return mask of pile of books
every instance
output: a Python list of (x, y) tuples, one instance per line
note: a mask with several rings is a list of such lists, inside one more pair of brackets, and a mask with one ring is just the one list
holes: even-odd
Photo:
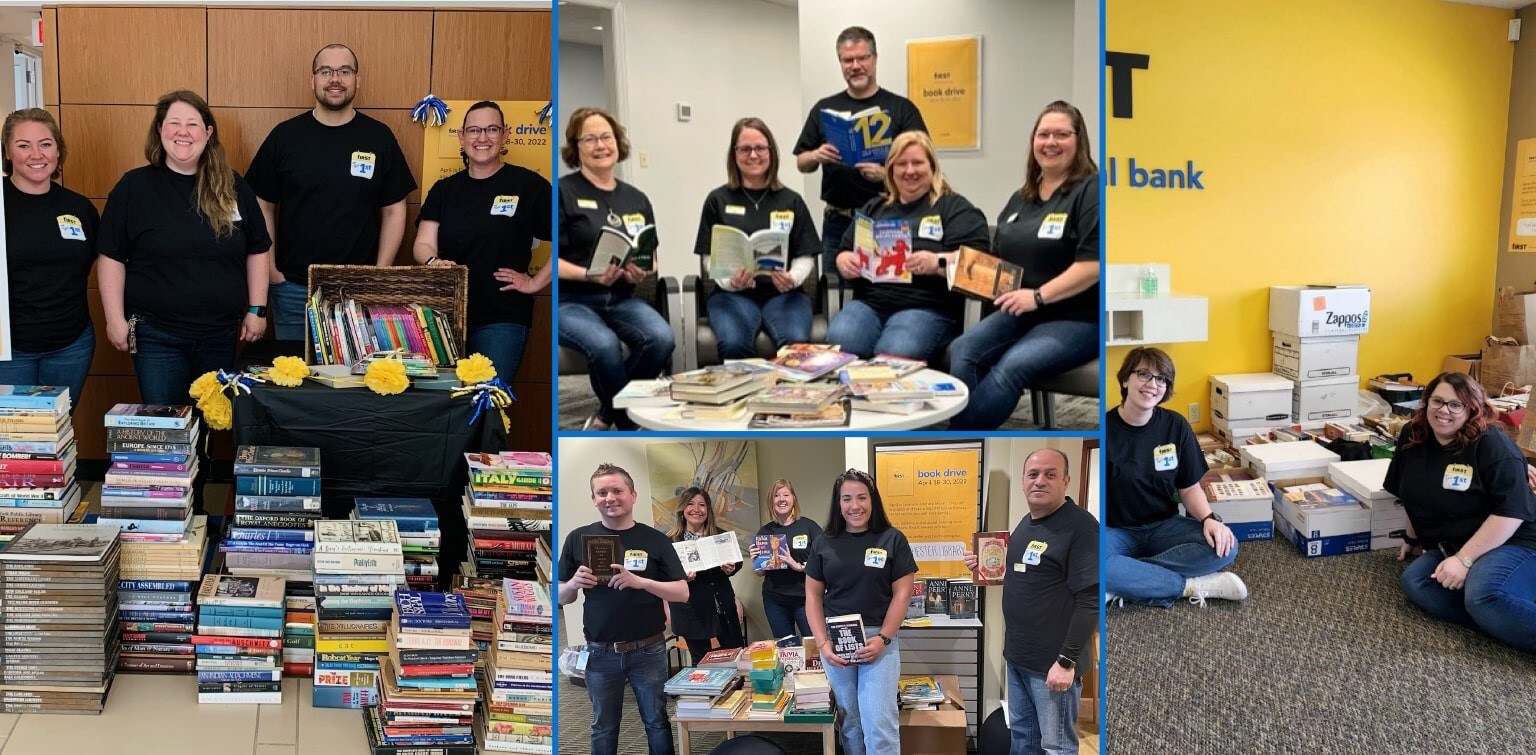
[(465, 453), (470, 477), (464, 503), (466, 522), (470, 530), (468, 560), (460, 572), (476, 576), (497, 579), (505, 577), (521, 580), (548, 580), (550, 527), (552, 514), (552, 458), (548, 453), (509, 451), (498, 453)]
[(752, 643), (748, 649), (751, 665), (749, 675), (752, 691), (751, 707), (747, 715), (748, 720), (781, 720), (791, 694), (784, 688), (785, 670), (780, 660), (777, 644), (771, 640), (762, 640)]
[(357, 498), (351, 516), (354, 520), (394, 520), (400, 538), (404, 562), (404, 571), (408, 586), (414, 590), (434, 591), (440, 571), (438, 561), (441, 542), (441, 532), (436, 511), (431, 501), (424, 498)]
[(306, 582), (310, 574), (310, 557), (314, 544), (313, 523), (320, 519), (321, 466), (319, 450), (315, 448), (280, 446), (240, 446), (236, 451), (234, 466), (236, 511), (219, 549), (225, 554), (225, 566), (231, 573), (278, 575)]
[[(142, 573), (130, 576), (127, 563), (120, 565), (118, 620), (122, 647), (117, 666), (118, 671), (150, 673), (192, 673), (195, 669), (195, 645), (193, 636), (196, 631), (193, 594), (201, 578), (195, 567), (178, 576), (183, 578), (159, 579), (142, 578)], [(198, 516), (194, 528), (206, 528), (205, 517)]]
[(124, 543), (141, 544), (158, 543), (186, 545), (193, 522), (194, 482), (198, 472), (198, 461), (195, 452), (200, 426), (189, 406), (117, 404), (105, 416), (107, 447), (112, 456), (112, 464), (104, 479), (98, 523), (121, 527)]
[(195, 637), (199, 703), (280, 703), (282, 695), (282, 651), (285, 581), (282, 577), (255, 577), (211, 574), (203, 577), (197, 597), (198, 614), (197, 633)]
[(316, 600), (313, 581), (287, 580), (284, 602), (283, 671), (290, 676), (310, 676), (314, 670), (317, 617), (316, 619)]
[(111, 526), (36, 523), (28, 525), (0, 550), (0, 594), (4, 600), (0, 626), (0, 713), (100, 713), (113, 677), (119, 643), (115, 625), (120, 548), (117, 528)]
[(394, 595), (394, 611), (389, 630), (389, 653), (381, 661), (381, 696), (378, 708), (369, 708), (371, 739), (377, 738), (376, 745), (391, 747), (449, 747), (474, 745), (473, 715), (477, 689), (474, 673), (476, 652), (470, 636), (470, 617), (462, 598), (458, 594), (399, 590)]
[(814, 723), (828, 723), (834, 720), (830, 686), (823, 669), (806, 669), (793, 674), (793, 698), (790, 709), (783, 718), (787, 722)]
[(926, 676), (902, 677), (898, 682), (898, 697), (899, 707), (904, 710), (936, 710), (946, 699), (946, 695), (933, 678)]
[(504, 578), (497, 593), (495, 646), (487, 655), (481, 683), (485, 707), (481, 737), (483, 750), (528, 753), (553, 753), (552, 727), (554, 692), (552, 645), (552, 611), (548, 583)]
[(477, 674), (483, 672), (485, 659), (495, 643), (500, 618), (497, 612), (497, 598), (501, 588), (501, 580), (474, 576), (460, 573), (453, 578), (453, 592), (463, 596), (466, 608), (471, 615), (471, 638), (482, 655), (477, 662)]
[(30, 523), (64, 523), (78, 520), (83, 515), (80, 486), (75, 482), (76, 464), (76, 447), (70, 415), (69, 389), (49, 386), (0, 386), (0, 489), (0, 534), (14, 535)]
[(377, 704), (380, 657), (386, 656), (390, 647), (388, 632), (394, 611), (394, 591), (404, 584), (403, 559), (398, 533), (394, 521), (323, 520), (315, 522), (314, 585), (316, 597), (316, 632), (312, 703), (315, 707), (358, 708)]
[(734, 362), (724, 365), (711, 366), (671, 376), (669, 386), (670, 399), (683, 405), (672, 412), (682, 419), (725, 421), (741, 418), (748, 411), (747, 402), (749, 397), (773, 387), (780, 375), (769, 366), (750, 362)]
[(748, 693), (742, 686), (742, 679), (736, 668), (710, 667), (684, 668), (665, 683), (664, 692), (678, 698), (677, 717), (681, 719), (700, 718), (734, 718), (747, 703), (749, 699)]
[(932, 389), (919, 381), (903, 377), (902, 369), (887, 363), (873, 363), (868, 362), (844, 368), (839, 375), (840, 382), (847, 387), (850, 394), (852, 408), (867, 411), (896, 414), (911, 414), (926, 407), (928, 401), (935, 395)]

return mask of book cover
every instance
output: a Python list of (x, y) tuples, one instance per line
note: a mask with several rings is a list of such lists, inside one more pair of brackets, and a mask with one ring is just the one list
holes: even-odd
[(789, 231), (766, 228), (750, 234), (732, 226), (718, 224), (711, 227), (711, 244), (708, 270), (711, 278), (728, 278), (741, 270), (750, 270), (757, 274), (787, 270), (789, 263)]
[(0, 407), (11, 409), (44, 409), (56, 411), (67, 410), (70, 405), (69, 388), (53, 386), (0, 385)]
[(582, 563), (588, 567), (601, 584), (605, 584), (615, 573), (611, 565), (622, 563), (620, 539), (618, 535), (589, 534), (582, 536), (583, 558)]
[(144, 404), (116, 404), (103, 418), (104, 425), (108, 427), (130, 427), (176, 429), (185, 429), (192, 423), (192, 406)]
[(906, 265), (907, 256), (912, 250), (912, 235), (909, 222), (904, 219), (888, 219), (876, 220), (859, 212), (855, 218), (854, 247), (853, 252), (858, 263), (861, 277), (874, 283), (911, 283), (911, 274)]
[(781, 533), (770, 535), (758, 535), (754, 537), (754, 543), (759, 551), (759, 555), (753, 557), (753, 569), (758, 570), (780, 570), (790, 568), (786, 560), (790, 555), (790, 545), (789, 538)]
[(35, 523), (29, 525), (0, 548), (0, 562), (22, 561), (27, 562), (44, 561), (101, 562), (118, 542), (119, 528), (111, 526), (78, 524), (49, 524)]
[(798, 343), (786, 345), (780, 349), (772, 363), (777, 370), (791, 379), (803, 381), (812, 380), (835, 371), (857, 360), (856, 355), (842, 351), (835, 346), (819, 344), (809, 344)]
[(973, 552), (977, 555), (976, 585), (987, 586), (1001, 585), (1007, 570), (1007, 551), (1012, 533), (1005, 531), (986, 531), (973, 534)]
[(972, 579), (954, 578), (949, 580), (949, 617), (956, 619), (973, 619), (977, 616), (976, 586)]
[(862, 617), (857, 613), (826, 618), (828, 634), (834, 654), (846, 661), (853, 662), (853, 654), (865, 645), (865, 638)]
[(891, 133), (891, 117), (876, 105), (857, 112), (822, 109), (818, 115), (825, 142), (838, 149), (840, 163), (851, 166), (861, 163), (884, 163), (896, 134)]
[(199, 605), (218, 606), (281, 607), (287, 580), (280, 577), (249, 577), (215, 574), (209, 574), (204, 577), (199, 586), (197, 601)]
[(926, 583), (927, 590), (925, 610), (925, 614), (934, 614), (947, 615), (949, 611), (948, 580), (942, 579), (928, 579)]
[(641, 269), (647, 271), (655, 270), (655, 256), (658, 245), (655, 225), (644, 225), (631, 234), (624, 228), (604, 226), (594, 247), (587, 274), (590, 278), (603, 275), (610, 265), (622, 267), (631, 262)]
[(996, 256), (963, 245), (958, 249), (956, 259), (945, 268), (948, 288), (990, 302), (999, 296), (1022, 287), (1024, 271), (1021, 266), (1004, 260)]

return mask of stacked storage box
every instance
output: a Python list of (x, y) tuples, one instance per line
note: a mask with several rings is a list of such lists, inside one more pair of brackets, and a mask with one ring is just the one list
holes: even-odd
[(1264, 479), (1245, 469), (1219, 469), (1209, 471), (1200, 482), (1213, 511), (1221, 516), (1239, 542), (1268, 540), (1274, 537), (1273, 495)]
[(1293, 384), (1291, 380), (1273, 373), (1211, 375), (1211, 405), (1213, 432), (1218, 438), (1231, 445), (1240, 445), (1243, 439), (1291, 423)]
[(1358, 344), (1360, 336), (1369, 331), (1370, 291), (1366, 286), (1346, 286), (1287, 286), (1271, 288), (1269, 326), (1273, 336), (1272, 368), (1274, 372), (1296, 381), (1293, 397), (1292, 420), (1305, 425), (1333, 420), (1352, 421), (1358, 401)]
[(1390, 537), (1390, 532), (1407, 529), (1408, 518), (1402, 505), (1395, 496), (1383, 489), (1383, 482), (1390, 463), (1390, 459), (1371, 459), (1358, 461), (1338, 462), (1330, 465), (1328, 477), (1337, 487), (1353, 496), (1369, 509), (1371, 528), (1371, 550), (1396, 548), (1404, 541)]
[(1365, 551), (1370, 546), (1370, 512), (1357, 501), (1342, 501), (1339, 496), (1317, 495), (1288, 499), (1284, 494), (1286, 490), (1309, 485), (1323, 485), (1330, 465), (1339, 461), (1340, 457), (1318, 443), (1303, 441), (1249, 446), (1242, 449), (1245, 468), (1269, 481), (1275, 491), (1274, 505), (1275, 525), (1284, 538), (1292, 542), (1300, 553), (1308, 558)]

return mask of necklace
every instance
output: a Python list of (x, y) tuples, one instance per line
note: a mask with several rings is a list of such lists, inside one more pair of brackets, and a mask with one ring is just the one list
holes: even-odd
[(745, 197), (752, 203), (754, 212), (759, 211), (761, 202), (765, 199), (769, 189), (763, 189), (760, 195), (754, 199), (749, 191), (743, 186), (742, 190)]
[(608, 225), (615, 227), (623, 227), (622, 219), (610, 208), (606, 221)]

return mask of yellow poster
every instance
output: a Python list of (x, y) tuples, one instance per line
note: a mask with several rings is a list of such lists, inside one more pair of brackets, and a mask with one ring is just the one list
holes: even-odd
[(963, 555), (978, 528), (982, 472), (982, 445), (978, 442), (939, 444), (876, 446), (875, 477), (888, 516), (893, 526), (905, 534), (913, 549), (921, 577), (967, 577), (971, 574), (964, 566)]
[[(503, 161), (529, 169), (553, 182), (552, 150), (553, 128), (550, 102), (536, 101), (496, 101), (502, 110), (508, 130)], [(476, 100), (444, 100), (449, 110), (446, 125), (426, 127), (423, 142), (422, 182), (421, 195), (424, 200), (435, 182), (463, 169), (458, 134), (465, 113)], [(541, 242), (534, 248), (530, 274), (548, 263), (551, 249), (550, 243)]]
[(908, 96), (920, 111), (936, 149), (976, 150), (981, 148), (980, 126), (981, 36), (973, 36), (909, 41), (907, 45)]
[(1536, 139), (1523, 139), (1518, 142), (1516, 167), (1514, 171), (1511, 214), (1508, 251), (1529, 253), (1536, 252)]

